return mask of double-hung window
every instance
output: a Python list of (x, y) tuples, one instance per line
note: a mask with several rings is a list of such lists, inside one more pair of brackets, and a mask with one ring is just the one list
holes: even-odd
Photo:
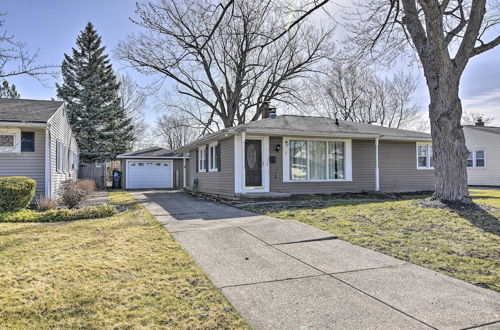
[(198, 166), (199, 172), (203, 172), (207, 170), (205, 167), (205, 151), (206, 147), (201, 147), (199, 148), (198, 149)]
[(483, 149), (476, 149), (469, 151), (469, 153), (467, 159), (467, 167), (470, 168), (484, 168), (486, 167), (485, 150)]
[(288, 149), (288, 161), (285, 165), (285, 171), (288, 170), (288, 181), (331, 181), (346, 180), (351, 179), (347, 176), (348, 168), (348, 163), (346, 158), (347, 152), (347, 141), (325, 140), (311, 140), (287, 139)]
[(417, 143), (417, 169), (432, 169), (434, 168), (433, 159), (433, 152), (432, 145), (429, 143)]
[(214, 172), (218, 171), (218, 163), (217, 156), (218, 158), (217, 151), (217, 142), (216, 142), (209, 145), (209, 150), (208, 154), (209, 160), (209, 171)]

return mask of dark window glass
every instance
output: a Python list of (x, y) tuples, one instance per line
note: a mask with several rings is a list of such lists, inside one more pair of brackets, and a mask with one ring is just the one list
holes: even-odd
[(21, 151), (24, 152), (34, 152), (35, 150), (35, 137), (34, 132), (21, 132)]

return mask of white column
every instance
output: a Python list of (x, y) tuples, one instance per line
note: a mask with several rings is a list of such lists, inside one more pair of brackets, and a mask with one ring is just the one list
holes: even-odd
[(245, 147), (246, 133), (244, 132), (241, 133), (242, 152), (242, 193), (246, 193), (246, 173), (245, 166), (246, 162), (245, 157)]
[(375, 171), (376, 181), (376, 191), (380, 191), (380, 187), (379, 170), (379, 138), (376, 138), (375, 141), (376, 160), (376, 167)]
[(183, 153), (183, 187), (186, 188), (186, 155), (187, 154)]

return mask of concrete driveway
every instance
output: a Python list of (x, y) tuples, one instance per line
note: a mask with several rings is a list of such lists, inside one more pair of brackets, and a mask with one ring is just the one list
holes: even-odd
[(257, 329), (466, 329), (470, 328), (491, 329), (500, 329), (500, 294), (340, 240), (325, 232), (299, 222), (284, 220), (258, 215), (225, 205), (191, 197), (175, 191), (134, 191), (133, 195), (165, 226), (242, 315)]

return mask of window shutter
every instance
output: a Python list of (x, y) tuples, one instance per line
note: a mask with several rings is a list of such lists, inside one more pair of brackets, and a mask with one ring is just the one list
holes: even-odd
[(219, 142), (216, 147), (215, 153), (216, 155), (216, 161), (217, 171), (220, 172), (221, 172), (221, 146)]
[(196, 168), (195, 172), (198, 173), (199, 169), (199, 150), (197, 149), (195, 150), (196, 156)]
[(209, 169), (208, 164), (209, 164), (208, 161), (209, 161), (208, 157), (209, 149), (209, 145), (206, 145), (205, 147), (204, 154), (205, 152), (204, 162), (205, 166), (204, 167), (206, 172), (208, 172), (208, 167)]

